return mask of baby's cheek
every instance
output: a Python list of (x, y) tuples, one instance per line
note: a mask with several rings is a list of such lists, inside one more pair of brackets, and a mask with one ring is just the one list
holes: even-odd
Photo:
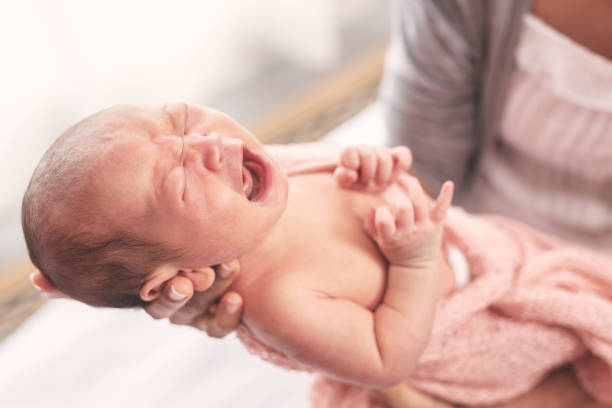
[(164, 197), (172, 203), (175, 203), (184, 199), (185, 187), (185, 177), (184, 170), (180, 167), (176, 167), (170, 171), (164, 182), (163, 187), (163, 191)]

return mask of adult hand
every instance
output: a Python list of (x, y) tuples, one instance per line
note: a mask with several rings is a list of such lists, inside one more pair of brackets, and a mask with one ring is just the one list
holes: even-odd
[[(208, 289), (194, 293), (194, 289), (191, 280), (178, 275), (167, 282), (160, 296), (149, 304), (145, 309), (148, 314), (157, 319), (169, 318), (173, 324), (192, 326), (206, 332), (210, 337), (221, 338), (235, 330), (241, 319), (243, 304), (241, 296), (234, 292), (225, 292), (237, 276), (240, 266), (237, 260), (215, 267), (215, 281)], [(44, 296), (48, 298), (67, 298), (40, 271), (36, 270), (30, 274), (30, 279), (34, 287)]]
[(157, 319), (168, 318), (174, 324), (191, 326), (206, 332), (210, 337), (221, 338), (235, 330), (241, 319), (243, 304), (241, 296), (235, 292), (225, 292), (239, 273), (240, 263), (236, 260), (215, 267), (215, 281), (208, 289), (195, 292), (191, 281), (184, 277), (178, 275), (167, 282), (160, 297), (149, 304), (145, 310), (148, 314)]

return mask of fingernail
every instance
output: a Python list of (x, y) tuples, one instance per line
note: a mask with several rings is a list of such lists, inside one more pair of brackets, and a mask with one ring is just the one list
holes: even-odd
[(240, 306), (240, 302), (236, 300), (229, 300), (228, 299), (226, 308), (229, 313), (232, 314), (236, 313)]
[(223, 279), (230, 277), (233, 271), (233, 269), (230, 265), (225, 263), (221, 263), (219, 267), (219, 271), (218, 272), (219, 276)]
[(176, 301), (180, 301), (184, 300), (187, 296), (187, 294), (182, 294), (176, 291), (176, 290), (173, 284), (170, 289), (170, 291), (168, 295), (171, 300)]

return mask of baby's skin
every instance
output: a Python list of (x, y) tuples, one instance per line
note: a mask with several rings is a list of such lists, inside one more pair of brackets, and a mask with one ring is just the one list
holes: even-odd
[[(370, 386), (384, 386), (398, 383), (407, 378), (428, 342), (437, 298), (452, 289), (454, 279), (441, 253), (442, 224), (452, 196), (452, 184), (446, 184), (435, 203), (426, 195), (417, 179), (405, 173), (388, 171), (383, 163), (393, 162), (393, 151), (355, 147), (344, 150), (334, 179), (331, 173), (320, 173), (290, 177), (288, 205), (279, 222), (281, 230), (286, 234), (283, 247), (271, 248), (265, 252), (268, 256), (252, 261), (250, 255), (241, 259), (243, 273), (231, 288), (242, 295), (244, 302), (243, 322), (265, 343), (320, 372), (344, 381)], [(386, 183), (371, 183), (383, 178)], [(265, 263), (265, 268), (258, 267), (260, 262)]]
[(190, 280), (195, 290), (206, 290), (214, 278), (213, 266), (238, 262), (242, 270), (229, 289), (244, 299), (243, 323), (265, 344), (313, 369), (343, 381), (370, 386), (386, 386), (399, 383), (408, 377), (428, 342), (438, 298), (453, 289), (453, 276), (442, 254), (442, 225), (452, 197), (452, 184), (446, 182), (435, 202), (424, 192), (416, 178), (407, 174), (411, 156), (407, 149), (346, 148), (337, 163), (314, 173), (287, 175), (252, 134), (225, 115), (213, 110), (188, 104), (170, 104), (160, 108), (114, 107), (85, 119), (75, 129), (97, 136), (102, 155), (97, 164), (99, 205), (107, 225), (124, 228), (149, 239), (157, 239), (184, 250), (180, 259), (156, 267), (139, 290), (141, 299), (149, 301), (159, 297), (165, 284), (180, 276)]

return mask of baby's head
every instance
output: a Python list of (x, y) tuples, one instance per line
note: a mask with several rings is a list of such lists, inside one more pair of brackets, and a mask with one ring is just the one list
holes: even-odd
[(95, 306), (126, 307), (142, 306), (159, 295), (163, 283), (180, 273), (190, 279), (196, 288), (201, 285), (209, 266), (235, 259), (255, 248), (267, 236), (284, 210), (287, 197), (287, 180), (283, 172), (267, 154), (254, 136), (226, 115), (203, 107), (177, 103), (154, 109), (125, 106), (114, 107), (94, 114), (68, 129), (46, 152), (33, 174), (22, 203), (22, 224), (30, 257), (37, 268), (66, 295)]

